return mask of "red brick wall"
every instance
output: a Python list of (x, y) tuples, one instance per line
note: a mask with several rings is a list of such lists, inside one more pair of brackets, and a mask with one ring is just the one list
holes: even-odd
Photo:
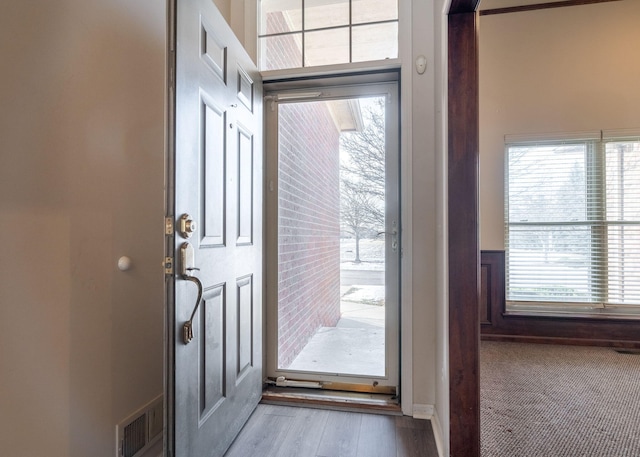
[[(260, 70), (271, 70), (303, 67), (302, 66), (301, 34), (280, 36), (268, 38), (263, 38), (260, 40), (268, 40), (269, 45), (262, 48)], [(275, 33), (289, 31), (289, 27), (282, 13), (271, 13), (267, 15), (267, 28), (266, 33)]]
[(278, 323), (279, 367), (287, 367), (320, 326), (335, 326), (340, 317), (339, 230), (339, 133), (324, 102), (282, 104), (279, 108), (279, 263)]
[[(279, 275), (278, 294), (278, 366), (286, 369), (321, 326), (334, 326), (340, 317), (339, 230), (339, 133), (324, 103), (280, 104), (279, 111), (279, 248), (278, 271)], [(292, 35), (271, 38), (269, 49), (264, 48), (261, 67), (265, 70), (298, 67), (302, 66), (300, 43)], [(267, 16), (267, 33), (287, 31), (288, 25), (281, 13), (272, 13)]]

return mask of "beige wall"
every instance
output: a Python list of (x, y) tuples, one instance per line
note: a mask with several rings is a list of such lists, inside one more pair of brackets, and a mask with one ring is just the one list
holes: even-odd
[(230, 23), (231, 15), (231, 0), (214, 0), (214, 2), (220, 12), (228, 23)]
[(640, 40), (640, 0), (623, 1), (509, 14), (482, 16), (480, 22), (480, 171), (481, 249), (504, 249), (504, 183), (504, 134), (564, 132), (640, 127), (640, 61), (637, 57)]
[[(115, 456), (114, 426), (117, 422), (162, 392), (163, 342), (163, 276), (161, 266), (163, 247), (164, 88), (165, 8), (164, 0), (61, 0), (56, 2), (29, 0), (4, 4), (0, 20), (0, 228), (6, 239), (0, 271), (0, 441), (3, 455), (64, 457)], [(115, 268), (119, 256), (130, 255), (134, 268), (124, 273)]]

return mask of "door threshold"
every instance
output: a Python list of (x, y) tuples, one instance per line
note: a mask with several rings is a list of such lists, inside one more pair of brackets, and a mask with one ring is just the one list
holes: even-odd
[(396, 396), (388, 394), (354, 392), (287, 387), (267, 386), (263, 392), (261, 403), (294, 406), (301, 406), (313, 408), (324, 409), (392, 415), (402, 415), (401, 407)]

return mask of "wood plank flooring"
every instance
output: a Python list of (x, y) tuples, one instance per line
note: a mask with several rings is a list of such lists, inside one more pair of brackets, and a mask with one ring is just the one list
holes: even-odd
[(225, 457), (357, 457), (438, 457), (437, 449), (430, 422), (426, 420), (418, 420), (403, 416), (394, 416), (264, 404), (260, 404), (230, 448)]

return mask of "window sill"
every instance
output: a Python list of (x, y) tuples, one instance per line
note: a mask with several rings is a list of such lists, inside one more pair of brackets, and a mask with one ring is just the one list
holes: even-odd
[(640, 321), (640, 309), (636, 312), (631, 312), (627, 310), (623, 311), (614, 311), (610, 309), (604, 309), (596, 311), (560, 310), (519, 309), (517, 310), (507, 310), (502, 314), (506, 318), (516, 317), (519, 318), (541, 318), (594, 320), (621, 321)]

